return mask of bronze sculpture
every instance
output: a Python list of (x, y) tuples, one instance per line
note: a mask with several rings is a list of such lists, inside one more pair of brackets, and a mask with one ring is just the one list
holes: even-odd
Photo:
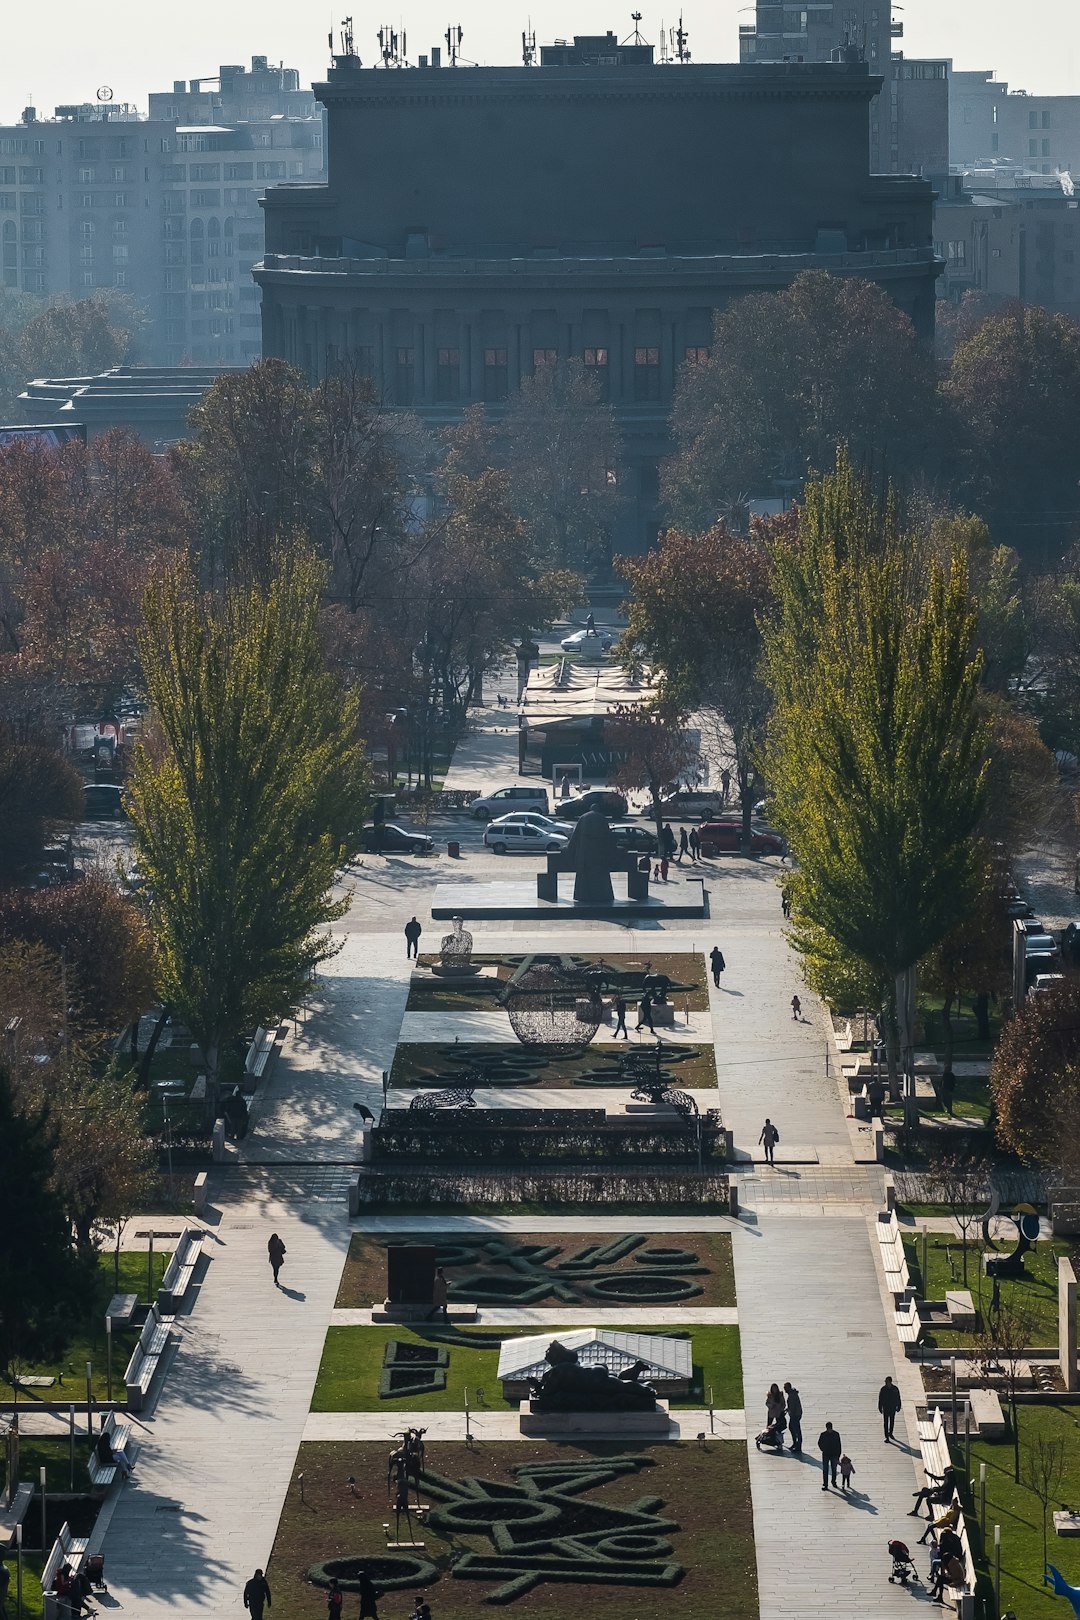
[(639, 1382), (640, 1372), (645, 1370), (645, 1363), (638, 1363), (618, 1377), (613, 1377), (605, 1366), (585, 1367), (579, 1362), (578, 1353), (554, 1339), (548, 1347), (545, 1356), (550, 1368), (539, 1381), (531, 1381), (534, 1409), (539, 1411), (558, 1412), (600, 1411), (605, 1412), (638, 1412), (655, 1410), (657, 1391), (650, 1385)]

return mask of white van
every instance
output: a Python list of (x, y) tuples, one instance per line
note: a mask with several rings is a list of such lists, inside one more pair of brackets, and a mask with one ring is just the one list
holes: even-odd
[(546, 815), (549, 811), (548, 791), (545, 786), (530, 787), (503, 788), (477, 798), (469, 806), (470, 813), (478, 820), (489, 820), (513, 811), (531, 809)]

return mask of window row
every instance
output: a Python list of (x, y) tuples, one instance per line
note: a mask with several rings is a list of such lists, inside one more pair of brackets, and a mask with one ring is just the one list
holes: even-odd
[[(661, 363), (659, 346), (636, 346), (633, 352), (632, 393), (636, 401), (647, 402), (661, 399)], [(481, 350), (480, 396), (487, 402), (496, 402), (507, 398), (509, 391), (508, 351), (504, 346), (489, 346)], [(451, 403), (461, 398), (463, 385), (460, 348), (440, 345), (435, 352), (434, 390), (436, 402)], [(400, 405), (416, 404), (416, 349), (409, 345), (399, 345), (394, 348), (393, 376), (389, 379), (394, 402)], [(608, 398), (609, 350), (603, 347), (588, 347), (582, 357), (587, 372), (599, 386), (601, 397)], [(534, 372), (558, 363), (558, 350), (553, 348), (533, 348), (532, 363)], [(374, 346), (362, 345), (354, 351), (358, 368), (370, 375), (374, 372)], [(683, 349), (684, 364), (703, 364), (709, 359), (710, 349), (704, 345), (692, 345)]]

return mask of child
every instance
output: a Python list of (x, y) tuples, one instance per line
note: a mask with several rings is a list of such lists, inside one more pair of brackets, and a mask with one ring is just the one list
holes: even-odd
[(854, 1472), (854, 1465), (850, 1457), (846, 1453), (841, 1456), (839, 1467), (840, 1467), (842, 1490), (846, 1493), (850, 1486), (851, 1478)]
[(793, 995), (791, 1003), (793, 1016), (793, 1020), (797, 1021), (801, 1021), (801, 1002), (799, 996), (797, 994)]
[(669, 859), (666, 854), (661, 860), (660, 867), (661, 880), (666, 883), (668, 879), (669, 865)]

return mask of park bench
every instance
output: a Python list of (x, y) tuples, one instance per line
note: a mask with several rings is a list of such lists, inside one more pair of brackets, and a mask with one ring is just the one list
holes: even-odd
[[(923, 1466), (928, 1475), (942, 1476), (951, 1460), (945, 1424), (941, 1408), (935, 1407), (917, 1422)], [(945, 1587), (945, 1595), (954, 1605), (959, 1616), (973, 1615), (976, 1572), (964, 1516), (962, 1510), (955, 1528), (962, 1543), (966, 1576), (965, 1587)], [(935, 1519), (944, 1511), (944, 1507), (934, 1510)]]
[(128, 1326), (133, 1319), (138, 1302), (138, 1295), (134, 1293), (120, 1293), (113, 1295), (104, 1315), (111, 1320), (114, 1328)]
[(142, 1328), (139, 1340), (124, 1375), (129, 1410), (141, 1411), (159, 1363), (169, 1341), (172, 1318), (162, 1316), (157, 1305), (153, 1305)]
[(900, 1228), (894, 1211), (878, 1212), (876, 1229), (887, 1287), (892, 1294), (895, 1306), (905, 1301), (912, 1287)]
[(913, 1294), (895, 1306), (895, 1321), (899, 1340), (906, 1345), (917, 1343), (921, 1333), (922, 1323), (917, 1301)]
[(204, 1170), (195, 1177), (193, 1198), (195, 1213), (201, 1216), (205, 1211), (208, 1195), (208, 1175)]
[[(92, 1487), (98, 1490), (107, 1489), (114, 1481), (117, 1469), (115, 1464), (105, 1464), (100, 1461), (95, 1450), (92, 1450), (87, 1466), (88, 1472)], [(108, 1436), (111, 1447), (118, 1450), (125, 1448), (131, 1436), (131, 1426), (117, 1421), (115, 1412), (110, 1412), (103, 1426), (102, 1432)]]
[(77, 1572), (86, 1554), (88, 1545), (87, 1539), (74, 1537), (66, 1520), (60, 1530), (47, 1558), (41, 1574), (41, 1588), (44, 1595), (43, 1614), (44, 1620), (58, 1620), (59, 1606), (53, 1590), (56, 1576), (66, 1563), (73, 1573)]
[(10, 1501), (6, 1507), (0, 1507), (0, 1548), (7, 1546), (14, 1540), (16, 1529), (24, 1520), (34, 1495), (34, 1486), (32, 1482), (20, 1482), (16, 1486)]
[(277, 1036), (277, 1028), (269, 1029), (259, 1026), (249, 1047), (245, 1063), (245, 1076), (257, 1080), (262, 1078), (269, 1058), (274, 1049)]
[(973, 1386), (968, 1393), (973, 1422), (981, 1438), (990, 1439), (1003, 1439), (1006, 1431), (1005, 1417), (997, 1391)]
[(157, 1306), (160, 1312), (173, 1314), (183, 1299), (191, 1283), (195, 1268), (201, 1256), (204, 1236), (198, 1228), (188, 1228), (184, 1232), (165, 1272), (157, 1295)]

